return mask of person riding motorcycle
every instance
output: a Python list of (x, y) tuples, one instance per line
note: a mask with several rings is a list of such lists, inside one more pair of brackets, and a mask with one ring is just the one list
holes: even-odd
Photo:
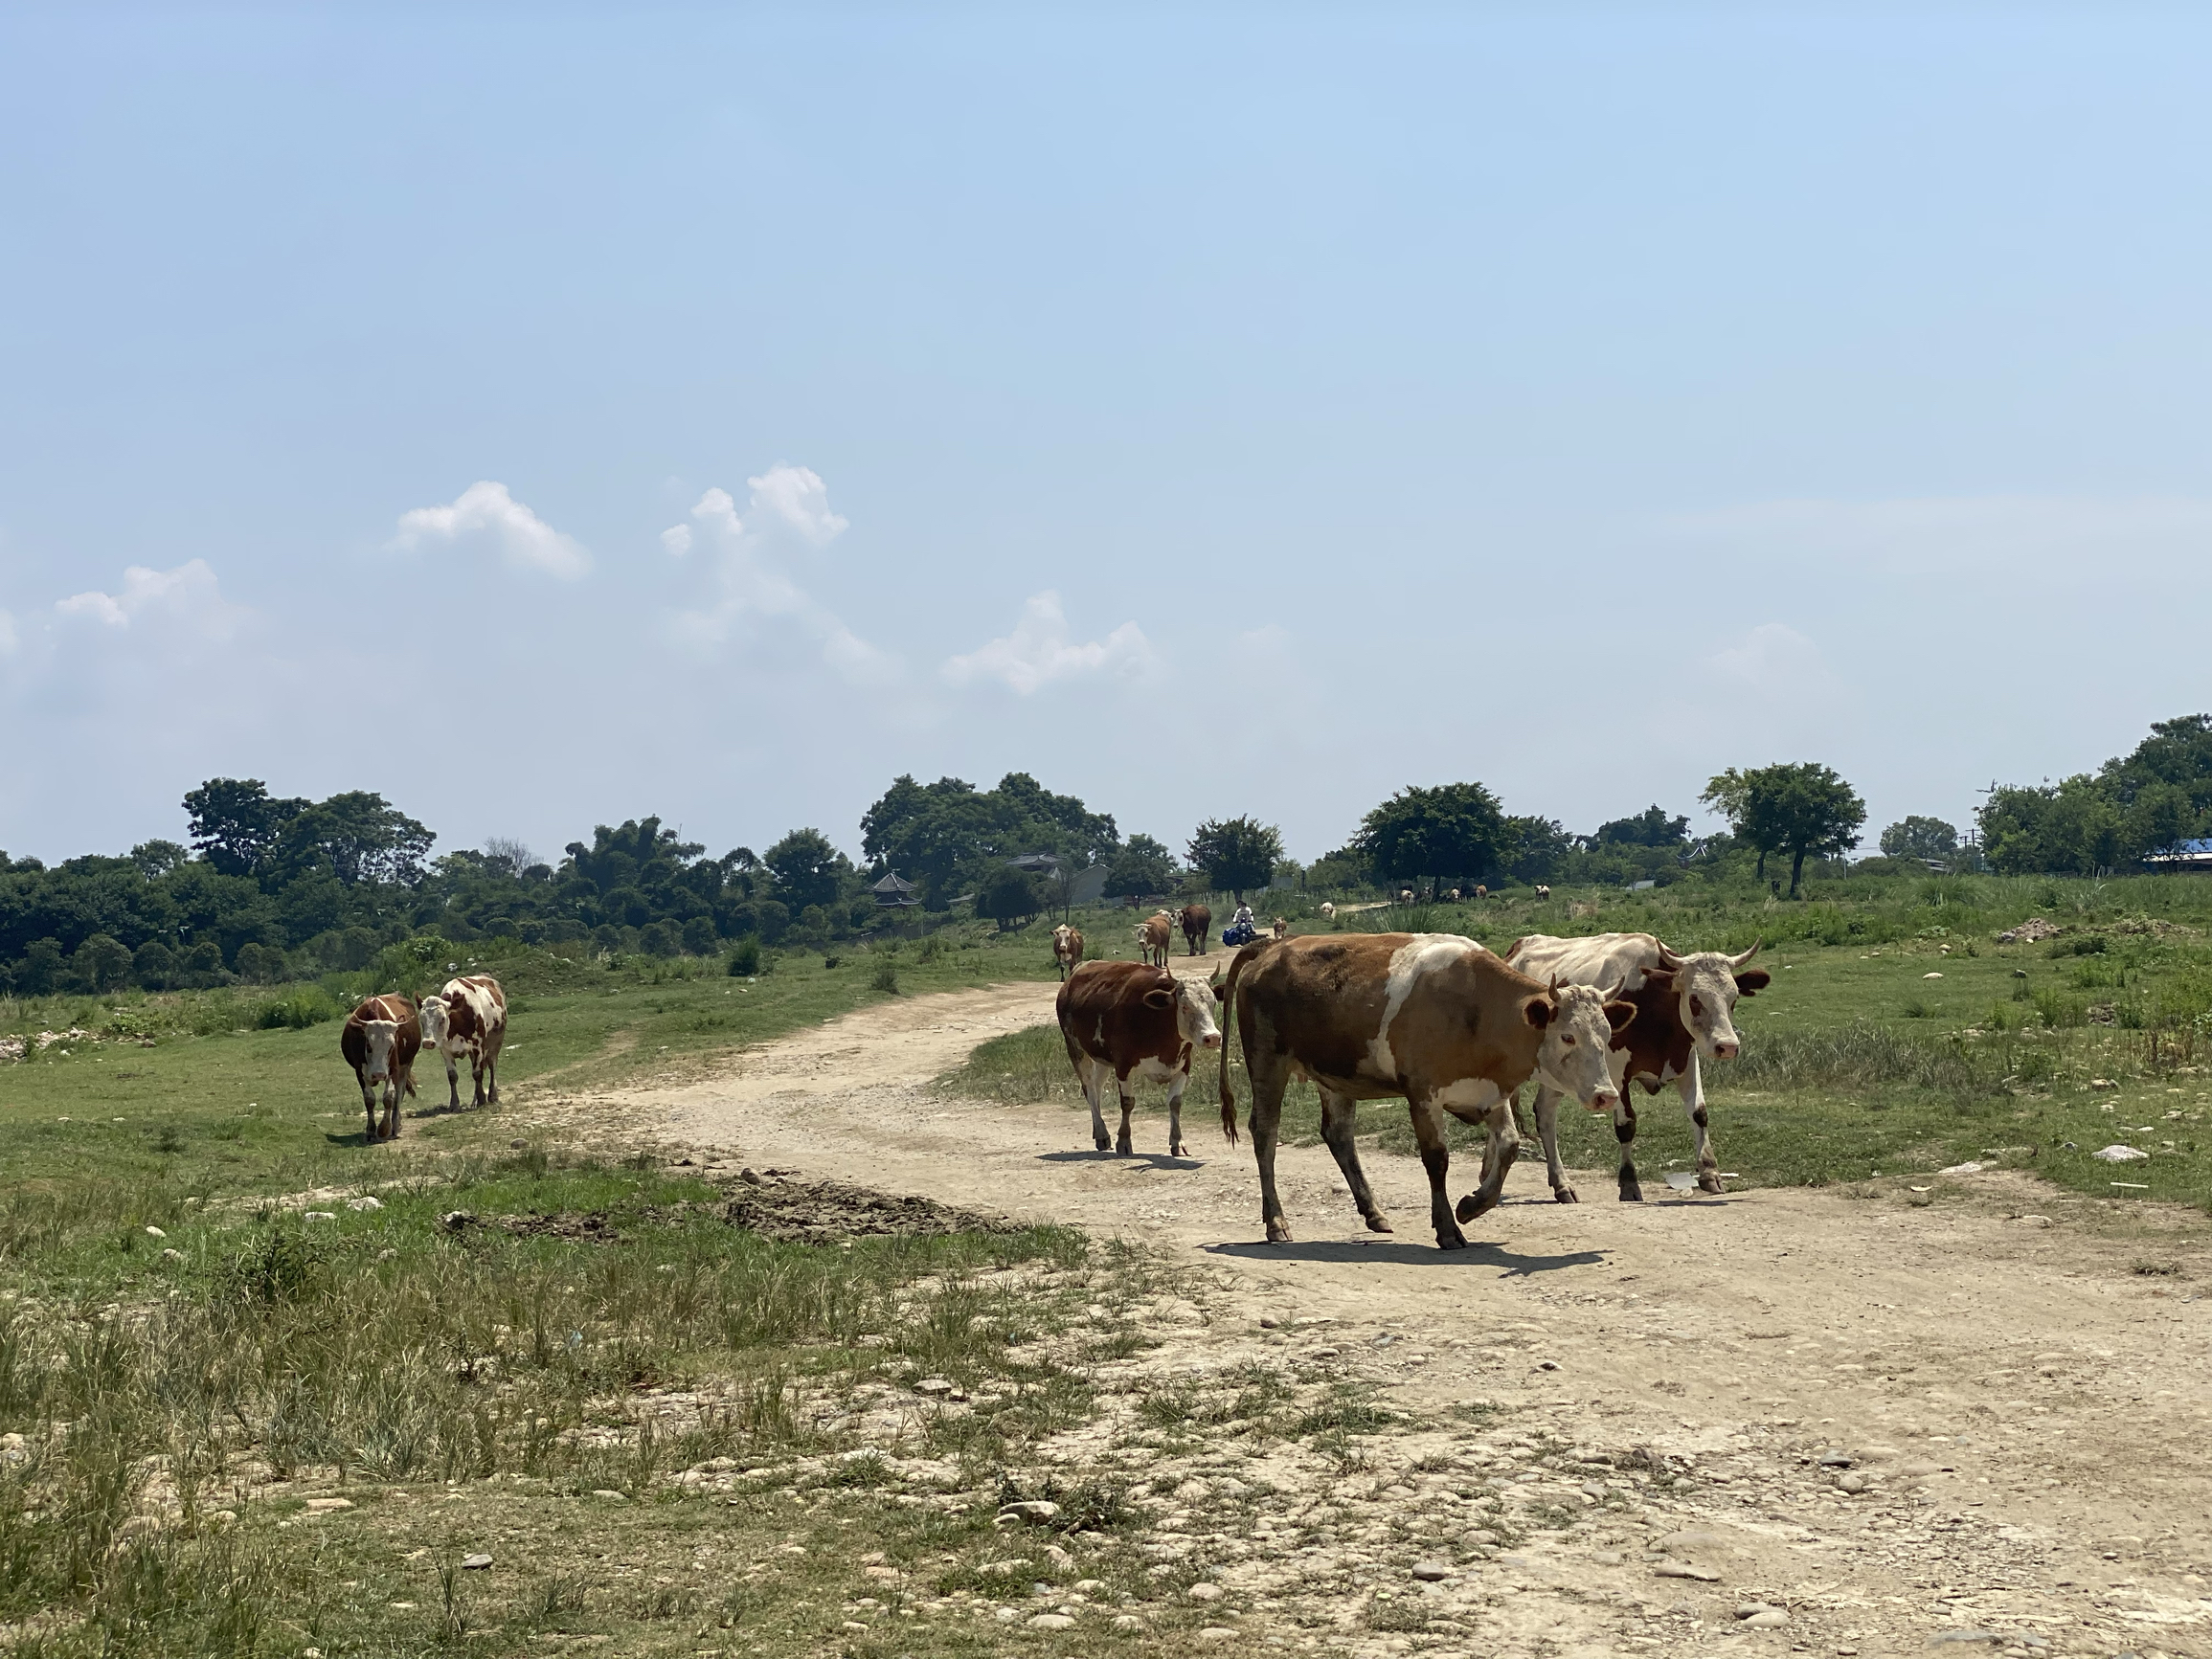
[(1224, 931), (1222, 937), (1224, 946), (1236, 947), (1253, 942), (1258, 931), (1253, 914), (1249, 905), (1240, 904), (1230, 926)]

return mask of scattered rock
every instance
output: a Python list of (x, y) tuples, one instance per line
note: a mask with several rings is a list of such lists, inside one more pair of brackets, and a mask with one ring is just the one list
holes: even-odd
[(477, 1224), (478, 1219), (473, 1213), (463, 1210), (457, 1210), (440, 1215), (440, 1225), (450, 1232), (460, 1232), (472, 1225)]
[(1002, 1518), (1009, 1517), (1018, 1522), (1034, 1525), (1047, 1525), (1058, 1517), (1061, 1512), (1059, 1504), (1045, 1500), (1027, 1500), (1003, 1506), (999, 1513)]
[(380, 1211), (384, 1206), (380, 1199), (368, 1195), (360, 1195), (348, 1199), (347, 1206), (350, 1210), (360, 1212), (372, 1212)]
[(1187, 1593), (1188, 1600), (1202, 1603), (1212, 1603), (1222, 1599), (1224, 1592), (1220, 1585), (1212, 1582), (1201, 1582), (1192, 1586)]
[(1059, 1630), (1072, 1628), (1075, 1622), (1072, 1617), (1058, 1613), (1042, 1613), (1033, 1616), (1027, 1621), (1028, 1627), (1041, 1630)]
[(1941, 1632), (1930, 1638), (1930, 1645), (1987, 1643), (1994, 1646), (2002, 1644), (2005, 1638), (1998, 1632), (1975, 1628), (1959, 1628)]
[(1121, 1614), (1115, 1617), (1112, 1625), (1116, 1630), (1125, 1632), (1139, 1632), (1146, 1629), (1143, 1622), (1139, 1616), (1128, 1614)]
[(165, 1248), (161, 1253), (161, 1259), (165, 1261), (177, 1262), (182, 1262), (185, 1258), (182, 1252), (173, 1248)]
[(1201, 1642), (1214, 1643), (1236, 1640), (1240, 1633), (1235, 1628), (1227, 1626), (1205, 1626), (1197, 1633)]
[(928, 1378), (918, 1381), (914, 1385), (916, 1392), (928, 1395), (939, 1395), (951, 1393), (955, 1386), (950, 1380), (942, 1378)]
[(2108, 1146), (2092, 1154), (2093, 1158), (2103, 1161), (2117, 1163), (2147, 1159), (2150, 1155), (2147, 1152), (2126, 1145), (2116, 1144)]
[(1971, 1160), (1966, 1162), (1941, 1169), (1938, 1173), (1944, 1176), (1959, 1177), (1975, 1175), (1983, 1172), (1988, 1166), (1981, 1161)]
[(1854, 1472), (1847, 1472), (1839, 1477), (1836, 1484), (1839, 1490), (1848, 1494), (1857, 1495), (1865, 1491), (1869, 1486), (1865, 1475)]
[[(589, 1494), (598, 1498), (614, 1501), (626, 1501), (626, 1493), (611, 1489), (595, 1489)], [(797, 1546), (786, 1546), (787, 1550)], [(803, 1553), (802, 1548), (800, 1553)]]
[(494, 1564), (494, 1559), (489, 1554), (472, 1553), (463, 1558), (460, 1564), (463, 1570), (478, 1571), (487, 1569)]
[(1653, 1568), (1656, 1577), (1691, 1580), (1705, 1582), (1721, 1582), (1721, 1575), (1714, 1571), (1682, 1562), (1663, 1561)]
[(1738, 1615), (1740, 1627), (1760, 1629), (1784, 1627), (1789, 1622), (1789, 1615), (1785, 1609), (1769, 1604), (1755, 1603), (1739, 1609)]
[(1930, 972), (1923, 975), (1923, 979), (1939, 979), (1945, 976), (1939, 972)]
[(1444, 1563), (1433, 1561), (1417, 1562), (1411, 1570), (1412, 1578), (1417, 1581), (1433, 1582), (1443, 1581), (1453, 1576), (1453, 1569)]
[(327, 1496), (305, 1499), (305, 1510), (310, 1513), (325, 1513), (348, 1510), (354, 1507), (352, 1500), (344, 1497)]
[(333, 1222), (337, 1219), (334, 1212), (310, 1210), (303, 1213), (303, 1221), (310, 1222)]
[(2031, 917), (2013, 929), (2000, 931), (1995, 936), (1999, 943), (2031, 943), (2057, 936), (2065, 931), (2064, 928), (2053, 924), (2041, 917)]
[(765, 1178), (756, 1170), (750, 1167), (743, 1167), (738, 1173), (738, 1179), (748, 1185), (755, 1186), (761, 1186), (765, 1184)]
[(159, 1239), (167, 1237), (166, 1231), (157, 1225), (148, 1224), (144, 1229), (147, 1236)]
[(1821, 1454), (1817, 1460), (1819, 1467), (1841, 1469), (1849, 1469), (1858, 1460), (1851, 1455), (1839, 1450), (1831, 1450)]

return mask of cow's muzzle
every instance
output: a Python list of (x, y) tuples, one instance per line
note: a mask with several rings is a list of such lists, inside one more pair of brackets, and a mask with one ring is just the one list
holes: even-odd
[(1713, 1057), (1718, 1060), (1733, 1060), (1740, 1051), (1740, 1043), (1736, 1041), (1714, 1042), (1711, 1046)]
[(1220, 1050), (1223, 1045), (1223, 1038), (1218, 1031), (1208, 1035), (1202, 1040), (1201, 1046), (1208, 1050)]

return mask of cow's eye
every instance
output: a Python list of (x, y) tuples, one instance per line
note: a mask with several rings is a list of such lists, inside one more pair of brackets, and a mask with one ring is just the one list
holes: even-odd
[(1563, 1045), (1573, 1046), (1578, 1040), (1571, 1034), (1563, 1034)]
[(1704, 1005), (1701, 998), (1694, 995), (1689, 999), (1690, 1012), (1694, 1018), (1703, 1018), (1704, 1011)]

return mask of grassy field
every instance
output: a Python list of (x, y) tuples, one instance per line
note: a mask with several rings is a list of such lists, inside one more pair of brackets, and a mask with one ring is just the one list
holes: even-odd
[[(1838, 882), (1816, 903), (1790, 905), (1754, 892), (1728, 899), (1688, 885), (1638, 894), (1593, 892), (1370, 910), (1334, 919), (1338, 929), (1460, 931), (1501, 950), (1524, 933), (1653, 930), (1680, 949), (1744, 948), (1760, 941), (1772, 988), (1738, 1005), (1745, 1057), (1706, 1071), (1714, 1142), (1724, 1167), (1749, 1185), (1814, 1185), (1940, 1169), (1969, 1160), (2033, 1168), (2062, 1185), (2104, 1196), (2139, 1194), (2212, 1207), (2212, 883), (2150, 877), (2077, 884), (1966, 878)], [(980, 1098), (1082, 1100), (1055, 1027), (1041, 1026), (986, 1043), (945, 1085)], [(1645, 1177), (1693, 1166), (1693, 1141), (1677, 1096), (1670, 1089), (1638, 1098), (1638, 1164)], [(1610, 1170), (1617, 1159), (1610, 1120), (1562, 1112), (1562, 1157), (1573, 1167)], [(1413, 1150), (1404, 1106), (1386, 1101), (1362, 1107), (1363, 1126), (1388, 1151)], [(1186, 1134), (1209, 1136), (1217, 1074), (1204, 1055), (1185, 1102)], [(1302, 1085), (1285, 1105), (1288, 1132), (1302, 1142), (1318, 1141), (1318, 1102)], [(1996, 936), (2034, 914), (2064, 930), (2032, 943), (2000, 943)], [(1164, 1140), (1163, 1099), (1155, 1088), (1140, 1094), (1143, 1130)], [(2150, 1155), (2118, 1165), (2091, 1155), (2109, 1145), (2131, 1145)], [(1301, 905), (1298, 931), (1332, 926)], [(1232, 1037), (1232, 1081), (1249, 1108)]]

